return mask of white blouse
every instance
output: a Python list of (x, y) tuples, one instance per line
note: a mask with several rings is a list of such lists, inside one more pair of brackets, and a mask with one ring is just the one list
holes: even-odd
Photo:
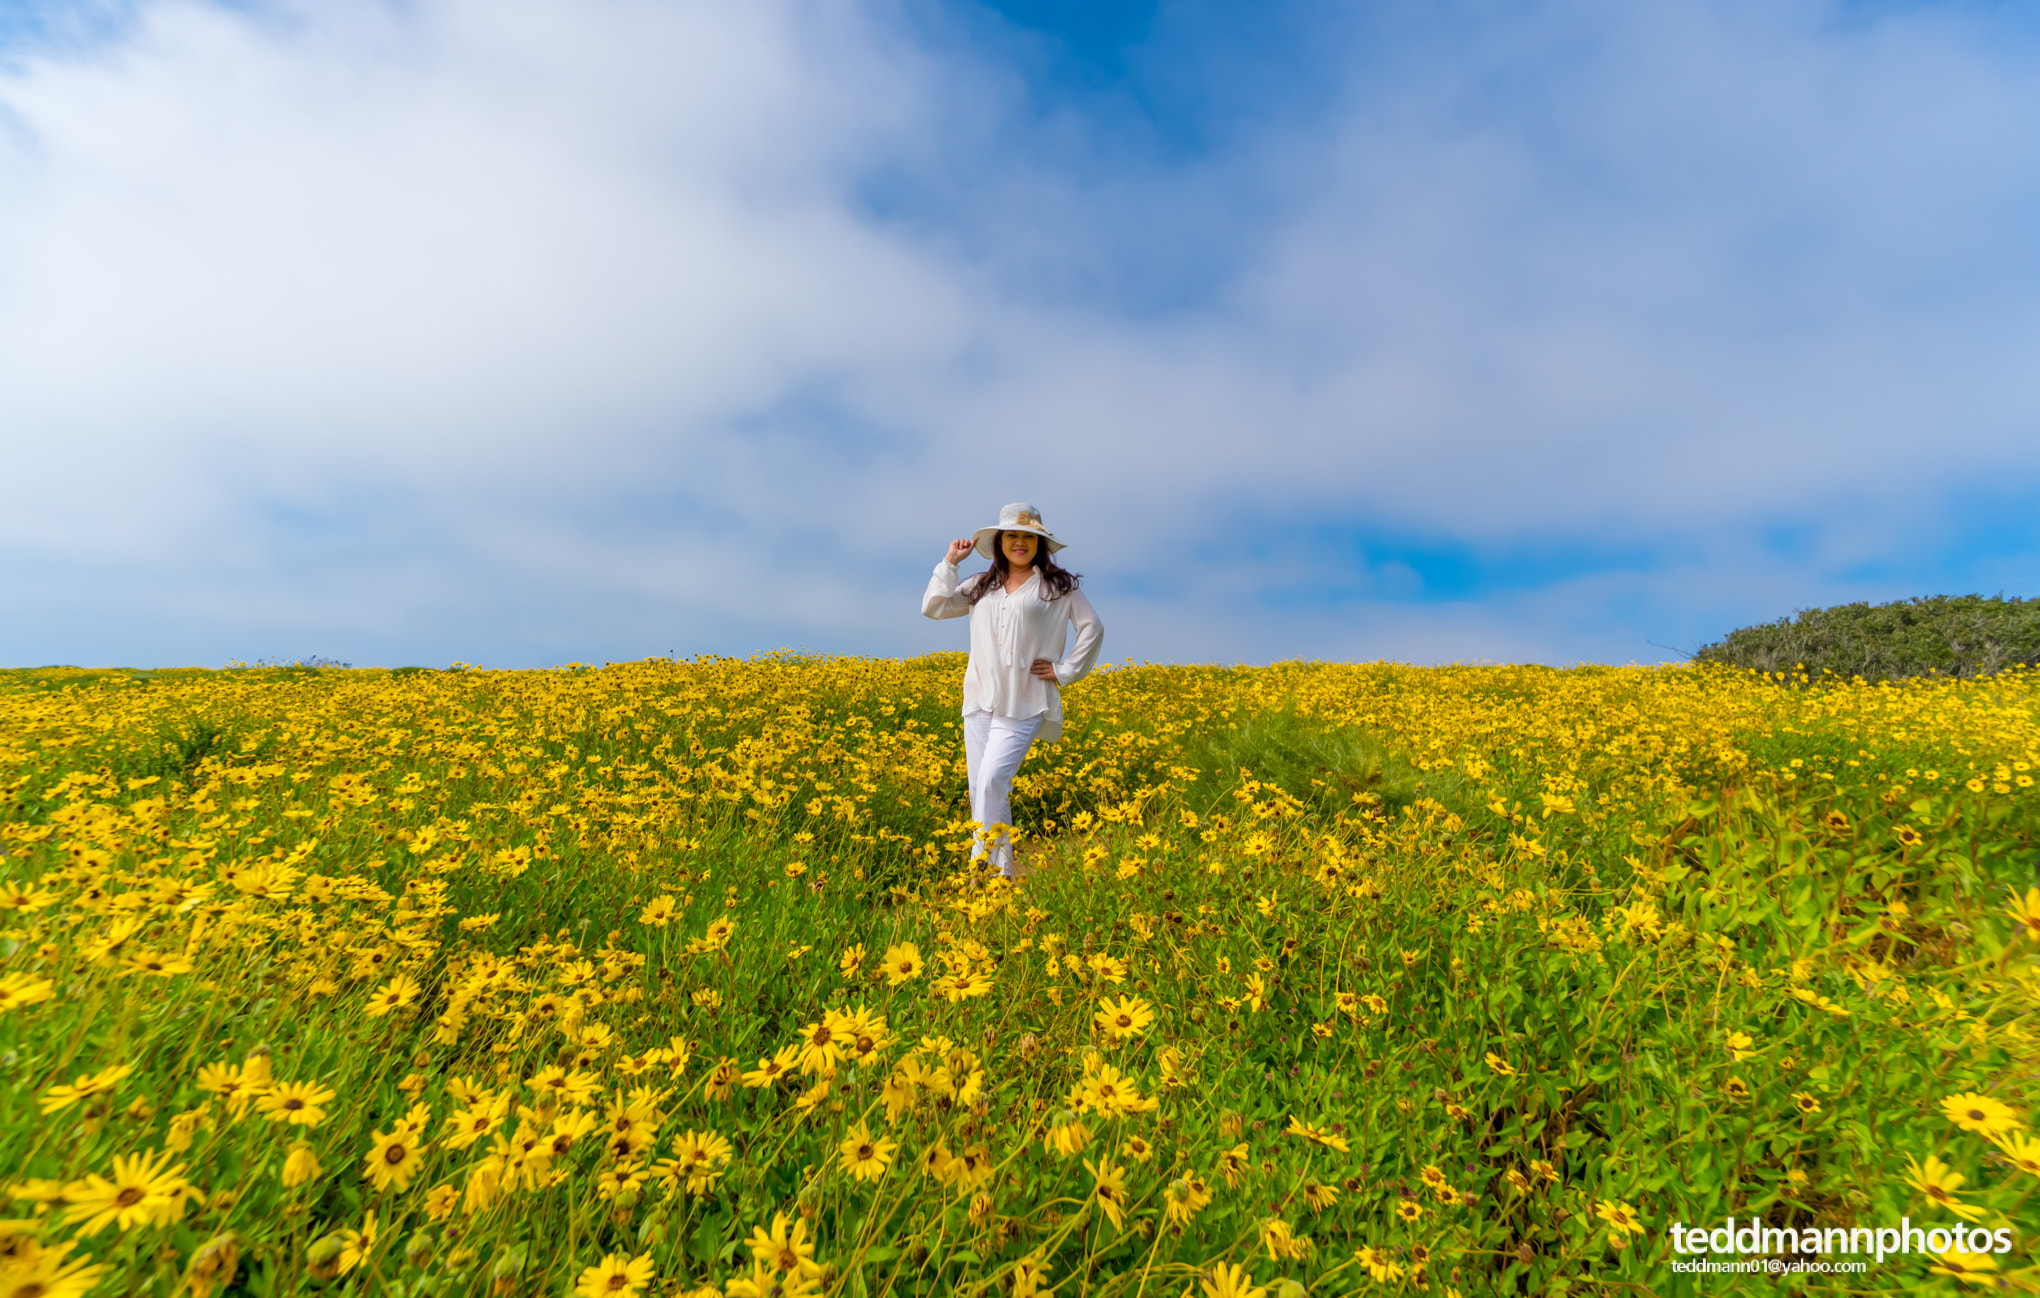
[[(970, 656), (964, 681), (963, 713), (985, 710), (1016, 719), (1044, 716), (1040, 740), (1055, 743), (1063, 735), (1059, 686), (1073, 683), (1091, 672), (1102, 645), (1102, 623), (1080, 588), (1054, 600), (1042, 599), (1039, 572), (1034, 572), (1012, 595), (996, 584), (974, 606), (958, 591), (959, 569), (945, 560), (937, 564), (923, 600), (923, 614), (932, 619), (970, 616)], [(1035, 659), (1053, 660), (1056, 684), (1033, 677), (1029, 669)], [(1066, 632), (1072, 624), (1077, 632), (1074, 646), (1064, 655)]]

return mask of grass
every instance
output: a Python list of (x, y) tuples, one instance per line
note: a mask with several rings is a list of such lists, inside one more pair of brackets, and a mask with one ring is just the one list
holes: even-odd
[[(2019, 1162), (2033, 1095), (2040, 897), (2024, 897), (2040, 835), (2031, 777), (2040, 749), (2027, 677), (1790, 687), (1745, 671), (1304, 664), (1113, 669), (1069, 691), (1069, 737), (1030, 755), (1015, 802), (1035, 871), (1016, 888), (971, 873), (955, 732), (957, 656), (900, 661), (781, 656), (537, 672), (0, 673), (0, 1052), (18, 1083), (0, 1094), (0, 1180), (14, 1198), (0, 1288), (71, 1266), (75, 1293), (428, 1295), (603, 1292), (602, 1268), (640, 1264), (650, 1293), (1177, 1295), (1244, 1284), (1273, 1294), (1711, 1292), (1671, 1270), (1670, 1227), (1753, 1217), (1796, 1230), (1958, 1222), (1929, 1187), (2019, 1238), (1994, 1272), (2031, 1285), (2034, 1171)], [(1957, 1284), (1915, 1253), (1821, 1291), (1880, 1292)], [(94, 1206), (136, 1155), (158, 1159), (130, 1219), (94, 1224)], [(817, 1272), (758, 1270), (797, 1222)], [(288, 1123), (276, 1107), (294, 1084), (327, 1091), (317, 1122)], [(865, 1139), (894, 1142), (892, 1164), (862, 1177), (853, 1152)], [(1948, 1104), (1979, 1095), (1997, 1106), (1981, 1127), (1952, 1122)]]

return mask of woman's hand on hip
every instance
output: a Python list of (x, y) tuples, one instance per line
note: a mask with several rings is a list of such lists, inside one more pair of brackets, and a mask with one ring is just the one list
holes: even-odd
[(1052, 661), (1044, 658), (1038, 658), (1033, 661), (1029, 673), (1034, 677), (1055, 684), (1057, 679)]
[(974, 542), (966, 538), (958, 538), (949, 543), (946, 558), (946, 562), (953, 566), (960, 564), (974, 549)]

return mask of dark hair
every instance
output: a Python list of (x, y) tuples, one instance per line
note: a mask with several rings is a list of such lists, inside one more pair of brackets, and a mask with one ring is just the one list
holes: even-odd
[[(1044, 599), (1053, 601), (1077, 588), (1082, 577), (1057, 565), (1048, 553), (1048, 545), (1037, 536), (1037, 547), (1033, 567), (1040, 577)], [(995, 540), (992, 567), (971, 580), (962, 593), (973, 606), (996, 585), (1002, 584), (1010, 574), (1010, 566), (1000, 541), (1003, 537), (1003, 531)]]

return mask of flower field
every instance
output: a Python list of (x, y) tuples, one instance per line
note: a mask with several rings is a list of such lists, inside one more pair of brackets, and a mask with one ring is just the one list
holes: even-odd
[[(972, 874), (958, 719), (961, 654), (902, 661), (778, 655), (525, 672), (280, 670), (0, 672), (0, 1213), (0, 1298), (127, 1294), (1210, 1295), (1868, 1292), (2040, 1284), (2040, 1140), (2028, 1127), (2040, 1079), (2039, 682), (2030, 676), (1835, 687), (1722, 670), (1296, 664), (1106, 669), (1067, 692), (1068, 736), (1031, 754), (1013, 801), (1028, 873), (1016, 884)], [(1912, 1223), (1962, 1244), (1887, 1257), (1856, 1274), (1689, 1275), (1679, 1241), (1737, 1217), (1796, 1234), (1773, 1257), (1818, 1261), (1835, 1232)]]

